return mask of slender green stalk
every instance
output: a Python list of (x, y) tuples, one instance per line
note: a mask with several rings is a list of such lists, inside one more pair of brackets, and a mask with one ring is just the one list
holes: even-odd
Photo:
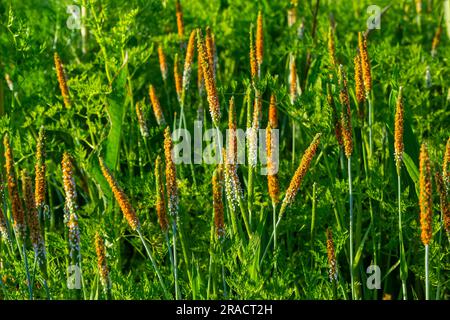
[(350, 221), (349, 225), (350, 257), (350, 266), (351, 286), (352, 298), (354, 301), (355, 297), (354, 282), (353, 258), (353, 197), (352, 186), (351, 165), (351, 156), (349, 156), (348, 159), (348, 171), (349, 193), (349, 209)]
[(369, 110), (368, 115), (369, 135), (369, 167), (371, 167), (371, 164), (373, 152), (373, 139), (372, 134), (373, 134), (372, 130), (373, 116), (373, 108), (371, 99), (369, 95), (367, 95), (368, 107)]
[(316, 213), (316, 183), (313, 183), (313, 187), (312, 204), (312, 211), (310, 237), (311, 235), (311, 245), (312, 249), (314, 249), (315, 231)]
[(406, 266), (406, 261), (405, 256), (403, 239), (402, 224), (401, 203), (401, 179), (400, 172), (398, 172), (398, 221), (399, 231), (400, 253), (400, 276), (402, 283), (403, 300), (407, 300), (407, 293), (406, 280), (407, 274), (404, 274), (404, 266)]
[(429, 300), (430, 292), (429, 273), (429, 245), (425, 245), (425, 299), (428, 300)]
[(276, 216), (276, 205), (273, 201), (272, 203), (273, 211), (273, 225), (274, 243), (274, 258), (275, 256), (274, 263), (274, 269), (277, 270), (277, 240), (276, 227), (277, 223)]
[(180, 294), (178, 284), (177, 256), (176, 243), (176, 236), (177, 230), (176, 225), (176, 221), (174, 220), (172, 224), (173, 245), (173, 270), (174, 274), (175, 290), (175, 296), (176, 300), (179, 300), (180, 298)]
[(27, 278), (27, 282), (29, 294), (29, 299), (32, 300), (33, 300), (33, 296), (32, 283), (30, 274), (29, 269), (27, 256), (26, 251), (25, 242), (24, 240), (22, 248), (23, 252), (24, 264)]
[(159, 270), (154, 259), (150, 249), (148, 245), (144, 239), (140, 230), (141, 229), (136, 229), (140, 239), (144, 246), (148, 256), (151, 262), (156, 273), (162, 288), (167, 299), (171, 298), (166, 289), (166, 287), (163, 280)]

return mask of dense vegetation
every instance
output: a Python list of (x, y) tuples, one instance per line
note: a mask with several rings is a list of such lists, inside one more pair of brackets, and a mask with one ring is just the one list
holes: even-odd
[[(449, 299), (450, 290), (450, 222), (448, 202), (450, 146), (449, 140), (450, 100), (450, 5), (448, 1), (335, 1), (250, 1), (228, 0), (200, 1), (147, 0), (9, 1), (0, 3), (0, 133), (4, 142), (1, 147), (0, 299), (404, 299)], [(194, 132), (194, 120), (203, 119), (203, 129), (250, 128), (279, 129), (279, 169), (277, 175), (260, 175), (261, 164), (248, 162), (236, 166), (208, 164), (173, 164), (170, 132), (180, 126)], [(367, 30), (372, 2), (384, 10), (379, 29)], [(167, 62), (167, 76), (160, 64), (162, 54)], [(379, 266), (379, 288), (375, 288), (378, 273), (372, 266)], [(186, 84), (186, 68), (193, 69)]]

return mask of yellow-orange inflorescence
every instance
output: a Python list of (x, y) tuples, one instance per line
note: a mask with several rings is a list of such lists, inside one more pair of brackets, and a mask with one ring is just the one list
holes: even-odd
[(363, 78), (364, 86), (366, 94), (366, 95), (371, 91), (372, 87), (372, 79), (371, 72), (370, 61), (367, 48), (367, 41), (363, 34), (359, 31), (358, 37), (358, 41), (359, 51), (361, 58), (361, 62)]
[(65, 208), (66, 214), (65, 218), (68, 219), (70, 214), (76, 211), (77, 207), (76, 203), (77, 199), (76, 186), (74, 178), (73, 167), (71, 156), (66, 152), (64, 152), (62, 161), (63, 183), (65, 194)]
[(343, 65), (339, 65), (339, 77), (340, 91), (339, 95), (340, 99), (340, 102), (342, 106), (341, 121), (341, 127), (344, 146), (344, 151), (347, 158), (351, 157), (353, 150), (353, 146), (351, 117), (351, 113), (350, 102), (348, 93), (347, 82), (343, 69)]
[(39, 131), (36, 150), (35, 175), (35, 202), (38, 209), (42, 208), (45, 204), (46, 182), (45, 176), (46, 174), (46, 166), (45, 161), (46, 157), (45, 148), (45, 134), (44, 127), (41, 127)]
[(450, 183), (450, 167), (449, 169), (450, 163), (450, 136), (447, 141), (446, 146), (443, 163), (443, 176), (444, 182), (446, 186), (447, 192), (449, 191)]
[(69, 88), (68, 90), (66, 75), (63, 66), (62, 62), (58, 54), (55, 51), (54, 56), (54, 60), (56, 71), (57, 77), (59, 84), (59, 85), (64, 102), (65, 107), (70, 109), (71, 103), (69, 95)]
[(250, 69), (252, 82), (255, 83), (256, 80), (258, 75), (258, 68), (256, 56), (256, 51), (255, 46), (253, 42), (253, 33), (251, 29), (250, 31), (250, 49), (249, 53), (250, 63)]
[(330, 63), (333, 68), (336, 66), (336, 57), (335, 48), (334, 31), (332, 27), (330, 25), (328, 36), (328, 51), (329, 55)]
[(204, 78), (210, 112), (214, 126), (218, 126), (220, 119), (220, 108), (216, 86), (216, 85), (213, 73), (213, 67), (210, 62), (208, 56), (204, 40), (201, 32), (198, 28), (197, 33), (197, 40), (198, 50)]
[(395, 125), (394, 136), (394, 154), (396, 163), (397, 171), (399, 172), (401, 165), (403, 157), (404, 146), (403, 142), (404, 120), (404, 110), (402, 92), (402, 87), (400, 86), (396, 105), (395, 120), (394, 127)]
[(183, 94), (186, 94), (187, 90), (188, 90), (191, 76), (192, 66), (194, 56), (195, 48), (195, 40), (196, 32), (197, 31), (193, 30), (190, 35), (186, 52), (182, 82), (182, 86)]
[(277, 129), (278, 127), (277, 105), (277, 103), (276, 98), (274, 94), (272, 94), (270, 98), (269, 111), (269, 123), (272, 129)]
[(212, 181), (213, 197), (214, 219), (214, 223), (215, 227), (216, 235), (219, 239), (225, 236), (224, 216), (223, 193), (223, 174), (222, 167), (220, 166), (214, 171)]
[(297, 77), (297, 70), (296, 65), (295, 58), (291, 53), (290, 58), (289, 65), (290, 71), (289, 80), (290, 96), (290, 100), (293, 105), (297, 99), (297, 86), (298, 82)]
[(278, 169), (278, 160), (275, 155), (273, 151), (276, 146), (276, 142), (272, 138), (272, 128), (270, 122), (266, 129), (266, 143), (267, 165), (268, 191), (273, 204), (276, 205), (279, 201), (279, 195), (280, 193), (277, 173)]
[(211, 66), (213, 78), (216, 79), (216, 66), (215, 62), (216, 56), (215, 44), (214, 37), (209, 26), (206, 29), (205, 43), (206, 49), (209, 65)]
[(173, 144), (169, 127), (166, 127), (164, 134), (164, 144), (165, 164), (166, 186), (168, 197), (168, 203), (169, 215), (176, 216), (178, 212), (178, 190), (176, 176), (176, 169), (173, 157)]
[(9, 239), (9, 236), (7, 227), (6, 223), (6, 219), (4, 215), (3, 211), (0, 207), (0, 239), (6, 241), (10, 240)]
[(329, 277), (331, 282), (336, 281), (337, 283), (338, 277), (337, 263), (335, 253), (335, 248), (332, 234), (332, 230), (330, 226), (326, 231), (327, 239), (327, 252), (329, 268)]
[(156, 210), (158, 218), (158, 221), (163, 232), (167, 232), (169, 222), (167, 217), (166, 206), (164, 187), (162, 173), (162, 161), (160, 156), (158, 154), (155, 164), (155, 168), (156, 190)]
[(143, 110), (142, 111), (142, 106), (140, 102), (137, 102), (136, 105), (136, 113), (138, 121), (139, 128), (142, 136), (146, 139), (149, 135), (149, 133), (146, 121)]
[(119, 205), (123, 214), (131, 228), (135, 230), (139, 229), (140, 223), (135, 211), (130, 202), (128, 197), (121, 188), (118, 183), (115, 179), (107, 166), (102, 158), (99, 158), (100, 167), (103, 175), (107, 181), (115, 197), (115, 198)]
[(31, 177), (28, 174), (26, 170), (22, 170), (21, 174), (22, 182), (22, 192), (24, 199), (26, 211), (26, 222), (28, 227), (31, 243), (36, 254), (43, 249), (43, 240), (40, 227), (39, 220), (38, 212), (36, 207), (35, 200), (33, 192), (33, 185)]
[(256, 37), (256, 59), (258, 66), (258, 74), (260, 71), (261, 65), (263, 61), (263, 16), (261, 11), (259, 11), (257, 20)]
[(432, 44), (432, 48), (431, 52), (433, 57), (434, 57), (437, 51), (437, 48), (440, 42), (441, 35), (442, 31), (442, 27), (443, 26), (439, 25), (433, 38)]
[(341, 122), (339, 116), (332, 93), (331, 84), (327, 82), (327, 102), (330, 107), (332, 111), (332, 115), (335, 134), (337, 141), (340, 146), (343, 146), (342, 131)]
[(182, 39), (184, 35), (184, 27), (183, 14), (181, 4), (179, 0), (177, 0), (176, 3), (176, 11), (177, 25), (178, 35), (180, 39)]
[(355, 90), (357, 101), (357, 102), (361, 104), (364, 103), (365, 99), (365, 92), (363, 78), (361, 60), (359, 52), (355, 57), (354, 60), (354, 64)]
[(424, 245), (428, 245), (432, 237), (432, 192), (431, 171), (431, 167), (427, 148), (424, 142), (421, 147), (420, 154), (420, 181), (420, 192), (419, 197), (420, 213), (421, 235), (421, 240)]
[(416, 11), (419, 16), (422, 12), (422, 0), (415, 0), (416, 7)]
[(237, 136), (237, 126), (236, 113), (235, 108), (234, 97), (231, 97), (229, 104), (229, 109), (228, 116), (229, 114), (228, 125), (228, 137), (227, 146), (228, 156), (227, 158), (230, 164), (237, 164), (238, 155)]
[(7, 177), (7, 182), (8, 192), (11, 203), (12, 214), (14, 222), (14, 228), (20, 238), (23, 240), (25, 236), (26, 227), (25, 222), (24, 212), (21, 200), (19, 195), (18, 186), (16, 178), (13, 154), (10, 144), (8, 135), (5, 135), (4, 139), (5, 161), (5, 165)]
[(198, 61), (197, 70), (197, 84), (198, 90), (200, 97), (204, 95), (203, 94), (205, 89), (205, 84), (203, 70), (201, 64), (201, 59), (199, 51), (197, 50)]
[(310, 166), (311, 162), (317, 151), (320, 141), (321, 133), (317, 133), (310, 145), (306, 150), (296, 171), (294, 175), (286, 192), (286, 194), (283, 200), (281, 212), (284, 212), (284, 209), (294, 201), (294, 199), (300, 188), (302, 181), (306, 174)]
[(103, 239), (98, 232), (96, 232), (95, 237), (95, 247), (97, 258), (97, 263), (100, 277), (100, 281), (104, 290), (106, 291), (110, 289), (111, 283), (109, 275), (109, 269), (107, 263), (106, 251), (104, 241)]
[(182, 102), (182, 88), (183, 90), (182, 83), (182, 74), (180, 73), (179, 66), (179, 58), (178, 54), (175, 54), (174, 63), (174, 77), (175, 87), (177, 95), (177, 98), (180, 103)]
[(442, 176), (439, 172), (436, 172), (435, 177), (436, 184), (440, 199), (440, 207), (441, 209), (442, 219), (444, 222), (444, 227), (448, 236), (450, 237), (450, 210), (448, 198), (448, 193), (444, 185), (444, 182)]
[(154, 114), (157, 122), (159, 126), (162, 126), (166, 124), (164, 116), (159, 100), (157, 96), (154, 88), (152, 84), (149, 87), (149, 94)]
[(158, 48), (158, 53), (160, 69), (162, 77), (164, 82), (167, 80), (167, 76), (168, 70), (167, 66), (166, 59), (163, 49), (161, 45), (159, 45)]
[(66, 152), (64, 152), (62, 161), (63, 183), (65, 194), (65, 222), (67, 223), (68, 231), (69, 255), (72, 263), (79, 266), (81, 261), (80, 240), (80, 234), (78, 222), (78, 217), (76, 211), (77, 207), (76, 202), (77, 196), (76, 191), (76, 187), (74, 179), (73, 166), (71, 156)]

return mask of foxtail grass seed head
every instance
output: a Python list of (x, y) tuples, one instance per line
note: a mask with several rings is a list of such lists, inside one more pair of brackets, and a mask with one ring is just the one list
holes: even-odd
[(182, 101), (182, 76), (179, 69), (179, 58), (178, 54), (175, 54), (174, 63), (174, 75), (175, 87), (177, 95), (177, 98), (180, 104)]
[(432, 48), (431, 53), (433, 57), (435, 56), (437, 52), (437, 48), (440, 42), (442, 30), (442, 26), (440, 25), (439, 25), (434, 36), (432, 43)]
[(442, 217), (442, 219), (444, 223), (444, 227), (448, 236), (450, 237), (450, 208), (448, 198), (448, 193), (444, 185), (444, 182), (442, 177), (440, 173), (436, 171), (435, 178), (435, 179), (440, 199), (440, 205)]
[(355, 89), (357, 101), (359, 104), (363, 104), (365, 100), (365, 92), (363, 78), (361, 61), (359, 52), (355, 57), (354, 60), (354, 64), (355, 70), (354, 68), (355, 85)]
[(76, 186), (74, 178), (74, 170), (71, 156), (66, 152), (64, 152), (62, 162), (63, 184), (64, 189), (65, 193), (65, 222), (69, 219), (71, 213), (76, 211), (77, 207), (77, 197)]
[(158, 155), (156, 160), (155, 167), (156, 191), (156, 210), (158, 218), (158, 221), (163, 232), (167, 232), (169, 223), (167, 216), (165, 195), (162, 173), (162, 161), (160, 156)]
[(7, 175), (7, 182), (8, 192), (11, 203), (12, 214), (14, 222), (14, 228), (20, 239), (24, 239), (26, 230), (26, 226), (25, 221), (24, 212), (21, 200), (19, 195), (18, 186), (15, 173), (15, 168), (12, 147), (11, 149), (8, 133), (4, 137), (5, 162), (5, 166)]
[(351, 111), (346, 78), (342, 64), (339, 67), (339, 76), (340, 92), (339, 96), (342, 107), (341, 122), (342, 134), (344, 146), (344, 151), (347, 158), (351, 157), (353, 150), (352, 128), (351, 119)]
[(217, 238), (222, 239), (225, 235), (224, 216), (223, 193), (223, 173), (220, 165), (214, 172), (212, 181), (213, 197), (214, 219), (215, 230)]
[(258, 66), (258, 74), (260, 71), (261, 65), (263, 62), (263, 44), (264, 40), (263, 31), (263, 16), (261, 11), (259, 11), (257, 20), (256, 37), (256, 59)]
[(275, 142), (272, 138), (272, 129), (270, 123), (269, 123), (266, 129), (266, 144), (267, 162), (267, 166), (268, 176), (267, 174), (268, 182), (268, 189), (271, 200), (274, 205), (278, 204), (279, 200), (279, 193), (280, 195), (278, 179), (276, 172), (278, 167), (276, 163), (277, 159), (276, 160), (273, 153), (273, 149), (275, 146)]
[(422, 0), (415, 0), (416, 7), (416, 11), (419, 16), (422, 12)]
[(238, 155), (237, 142), (237, 126), (236, 113), (235, 108), (234, 97), (231, 97), (229, 104), (229, 109), (228, 116), (229, 114), (228, 124), (228, 160), (232, 164), (237, 164)]
[(97, 262), (100, 279), (100, 281), (104, 290), (105, 291), (109, 290), (111, 286), (111, 283), (109, 273), (110, 272), (108, 266), (107, 262), (106, 251), (104, 241), (103, 239), (98, 232), (96, 232), (95, 237), (95, 247), (97, 258)]
[(201, 97), (203, 96), (205, 89), (205, 84), (203, 70), (201, 64), (201, 59), (198, 49), (197, 52), (198, 57), (197, 76), (197, 85), (200, 98)]
[(136, 113), (138, 121), (138, 123), (141, 134), (144, 138), (148, 138), (149, 137), (149, 133), (146, 121), (143, 110), (142, 109), (142, 104), (139, 102), (137, 102), (136, 105)]
[(211, 67), (214, 80), (216, 79), (216, 54), (214, 37), (209, 26), (206, 29), (205, 43), (207, 55), (208, 57), (208, 62)]
[(277, 103), (276, 98), (274, 94), (272, 94), (270, 98), (269, 111), (269, 123), (272, 129), (277, 129), (278, 127), (278, 122), (277, 107)]
[(371, 91), (372, 87), (372, 80), (370, 62), (367, 46), (367, 41), (363, 34), (360, 31), (358, 34), (358, 42), (359, 50), (361, 58), (361, 62), (363, 78), (364, 86), (366, 95)]
[(337, 263), (335, 253), (335, 248), (332, 234), (332, 230), (330, 226), (326, 231), (327, 239), (327, 252), (329, 268), (329, 277), (331, 282), (335, 281), (336, 283), (338, 280), (338, 276)]
[(431, 173), (431, 169), (427, 146), (422, 142), (420, 153), (420, 167), (419, 176), (420, 192), (419, 196), (420, 214), (421, 234), (421, 238), (422, 242), (425, 246), (429, 244), (432, 237), (432, 190)]
[(167, 67), (166, 58), (163, 49), (161, 45), (159, 45), (158, 48), (158, 54), (160, 69), (162, 77), (164, 82), (166, 82), (167, 78), (168, 69)]
[(342, 130), (341, 123), (338, 112), (337, 110), (332, 92), (331, 85), (330, 83), (327, 83), (327, 102), (330, 107), (332, 111), (333, 124), (334, 126), (335, 136), (339, 145), (343, 146)]
[(68, 224), (67, 222), (68, 230), (69, 252), (69, 256), (73, 264), (79, 266), (81, 261), (80, 238), (80, 233), (78, 221), (78, 217), (75, 211), (74, 211), (69, 214)]
[(159, 126), (164, 126), (166, 123), (162, 109), (154, 88), (153, 85), (150, 85), (149, 90), (149, 94), (154, 114), (157, 122)]
[[(296, 171), (294, 175), (286, 192), (286, 194), (283, 200), (283, 207), (290, 205), (294, 201), (295, 197), (299, 190), (302, 182), (317, 151), (320, 141), (321, 133), (317, 133), (310, 145), (306, 150)], [(283, 210), (279, 211), (282, 212)]]
[(289, 80), (289, 86), (290, 98), (291, 104), (294, 104), (297, 99), (298, 93), (298, 88), (297, 90), (298, 85), (297, 72), (295, 58), (292, 54), (290, 54), (289, 69), (290, 67)]
[(220, 108), (216, 86), (215, 80), (213, 74), (213, 67), (209, 61), (204, 40), (199, 28), (197, 31), (197, 42), (200, 60), (203, 71), (207, 96), (208, 103), (213, 123), (216, 128), (220, 121)]
[(188, 90), (191, 76), (192, 66), (194, 56), (195, 46), (195, 40), (196, 32), (197, 31), (193, 30), (190, 35), (186, 52), (183, 74), (182, 82), (182, 86), (183, 94), (186, 94), (187, 90)]
[(46, 166), (45, 161), (46, 157), (45, 146), (45, 131), (43, 125), (39, 131), (36, 149), (35, 175), (35, 202), (37, 208), (43, 208), (45, 204), (46, 182)]
[(256, 51), (253, 39), (253, 32), (251, 28), (249, 35), (250, 37), (250, 50), (249, 54), (250, 60), (250, 65), (251, 77), (253, 84), (255, 84), (258, 74), (258, 66), (256, 56)]
[(297, 10), (294, 6), (294, 8), (290, 8), (289, 7), (287, 16), (288, 22), (288, 27), (290, 28), (296, 23), (297, 19)]
[(8, 88), (10, 91), (14, 91), (14, 84), (9, 74), (7, 73), (5, 73), (5, 80), (7, 84)]
[(100, 167), (103, 175), (107, 181), (122, 212), (128, 223), (132, 229), (132, 230), (136, 230), (140, 228), (140, 222), (134, 209), (132, 206), (128, 197), (119, 185), (104, 161), (103, 158), (99, 158)]
[(31, 243), (33, 247), (35, 253), (38, 254), (40, 249), (41, 250), (44, 248), (42, 235), (41, 232), (38, 213), (35, 202), (33, 191), (33, 183), (31, 178), (28, 174), (26, 170), (22, 170), (21, 174), (22, 184), (22, 192), (24, 199), (26, 211), (26, 222), (28, 227)]
[(334, 37), (334, 31), (332, 27), (330, 26), (328, 34), (328, 51), (329, 55), (330, 63), (333, 68), (335, 68), (337, 63), (336, 62), (335, 42)]
[(178, 213), (178, 206), (179, 202), (178, 195), (178, 190), (176, 176), (176, 169), (175, 164), (173, 158), (173, 144), (169, 127), (166, 127), (164, 134), (164, 148), (165, 160), (166, 168), (165, 166), (166, 184), (166, 188), (168, 196), (168, 204), (169, 214), (172, 216), (176, 216)]
[(447, 141), (446, 146), (443, 163), (443, 179), (446, 186), (447, 193), (449, 191), (450, 183), (450, 137), (449, 137)]
[(9, 236), (7, 227), (6, 223), (6, 219), (4, 214), (2, 208), (0, 208), (0, 240), (7, 241), (9, 241)]
[(248, 130), (247, 134), (248, 160), (248, 164), (253, 168), (255, 168), (257, 164), (258, 144), (258, 135), (261, 110), (260, 103), (260, 97), (256, 95), (255, 99), (253, 113), (252, 127)]
[(177, 0), (176, 3), (176, 13), (177, 25), (178, 35), (181, 40), (184, 36), (184, 25), (182, 8), (181, 4), (179, 0)]
[(222, 151), (223, 157), (224, 169), (224, 179), (226, 195), (227, 199), (231, 206), (232, 210), (236, 209), (239, 204), (239, 200), (243, 198), (243, 193), (241, 185), (239, 178), (237, 174), (237, 165), (230, 163), (227, 159), (227, 154), (224, 148)]
[(63, 65), (58, 53), (54, 52), (54, 60), (56, 71), (57, 77), (59, 84), (59, 85), (64, 102), (64, 104), (66, 108), (70, 108), (71, 106), (71, 102), (69, 94), (69, 90), (67, 84), (67, 80)]
[(404, 120), (404, 110), (402, 92), (402, 87), (400, 87), (396, 104), (395, 120), (394, 127), (395, 125), (394, 136), (394, 153), (397, 171), (400, 172), (401, 165), (403, 157), (404, 146), (403, 142)]

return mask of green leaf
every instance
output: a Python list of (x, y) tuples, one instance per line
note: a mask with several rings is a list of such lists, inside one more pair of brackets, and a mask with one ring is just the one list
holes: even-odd
[(443, 6), (444, 6), (445, 24), (446, 22), (447, 35), (450, 40), (450, 1), (444, 1)]
[(111, 123), (111, 129), (106, 140), (106, 150), (105, 161), (107, 165), (111, 170), (115, 169), (119, 160), (119, 155), (122, 132), (122, 128), (125, 112), (126, 101), (125, 88), (127, 77), (127, 66), (125, 65), (121, 70), (112, 85), (112, 94), (107, 98), (108, 104), (107, 110)]
[(418, 189), (419, 175), (419, 171), (416, 165), (409, 155), (405, 152), (404, 151), (403, 158), (403, 164), (404, 162), (406, 168), (409, 175), (413, 181), (414, 182), (417, 195), (419, 195)]

